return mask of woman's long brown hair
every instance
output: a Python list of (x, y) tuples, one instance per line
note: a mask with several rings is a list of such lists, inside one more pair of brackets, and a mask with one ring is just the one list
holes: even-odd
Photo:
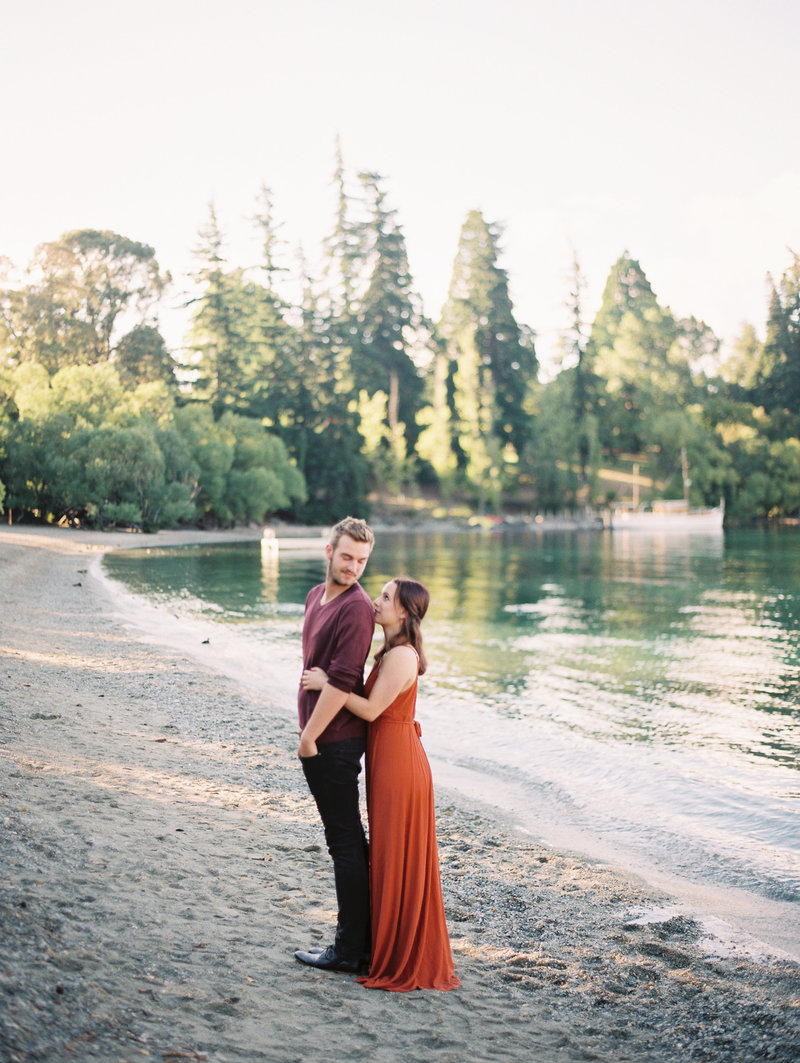
[(427, 663), (423, 651), (423, 642), (421, 630), (421, 622), (427, 611), (430, 599), (429, 591), (423, 584), (415, 580), (403, 576), (393, 578), (396, 589), (395, 594), (397, 603), (404, 611), (406, 615), (401, 624), (401, 629), (393, 639), (385, 641), (383, 646), (375, 655), (375, 661), (379, 662), (385, 653), (396, 645), (409, 644), (416, 650), (419, 658), (419, 675), (425, 674)]

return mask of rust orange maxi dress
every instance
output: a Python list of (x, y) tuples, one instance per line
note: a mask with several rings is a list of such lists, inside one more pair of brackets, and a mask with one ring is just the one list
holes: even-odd
[[(430, 767), (420, 739), (420, 725), (414, 720), (417, 686), (416, 678), (411, 687), (399, 695), (367, 728), (366, 783), (370, 846), (370, 880), (372, 955), (369, 975), (358, 979), (364, 986), (400, 992), (424, 989), (451, 990), (461, 985), (455, 974), (444, 913), (436, 837), (433, 788)], [(375, 667), (365, 684), (368, 696), (378, 674)]]

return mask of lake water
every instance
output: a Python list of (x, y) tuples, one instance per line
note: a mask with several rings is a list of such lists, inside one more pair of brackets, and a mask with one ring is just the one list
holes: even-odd
[[(428, 584), (433, 600), (424, 626), (430, 670), (421, 682), (418, 714), (437, 782), (502, 807), (534, 835), (644, 873), (666, 870), (690, 883), (747, 892), (781, 904), (800, 903), (800, 534), (787, 530), (685, 536), (624, 532), (381, 533), (362, 583), (372, 596), (392, 574), (408, 573)], [(203, 657), (216, 667), (264, 691), (265, 702), (294, 713), (304, 595), (324, 574), (324, 556), (265, 553), (255, 544), (116, 552), (103, 559), (105, 574), (132, 594), (153, 637)]]

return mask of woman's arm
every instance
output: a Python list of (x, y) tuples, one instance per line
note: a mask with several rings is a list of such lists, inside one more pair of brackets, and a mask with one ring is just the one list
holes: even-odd
[(375, 720), (396, 698), (401, 692), (411, 686), (417, 674), (418, 659), (413, 649), (405, 644), (390, 649), (382, 658), (378, 676), (368, 698), (353, 693), (349, 694), (344, 707), (353, 714), (369, 722)]
[[(418, 659), (412, 648), (406, 645), (400, 645), (389, 650), (382, 659), (378, 676), (368, 698), (352, 693), (348, 694), (343, 707), (355, 715), (367, 721), (375, 720), (395, 699), (400, 693), (411, 685), (417, 675)], [(326, 686), (327, 675), (323, 669), (317, 667), (303, 672), (301, 682), (304, 689), (311, 690), (321, 690)]]

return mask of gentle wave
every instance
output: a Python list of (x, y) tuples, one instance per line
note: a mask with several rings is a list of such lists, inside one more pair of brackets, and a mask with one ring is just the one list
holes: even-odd
[[(800, 721), (789, 700), (798, 683), (797, 636), (785, 622), (796, 608), (795, 593), (726, 586), (723, 559), (715, 545), (697, 556), (655, 551), (652, 557), (627, 544), (616, 557), (606, 543), (586, 560), (590, 584), (558, 564), (559, 544), (550, 540), (539, 550), (507, 551), (504, 567), (483, 546), (460, 551), (402, 540), (370, 562), (376, 586), (397, 567), (418, 572), (431, 586), (440, 610), (426, 622), (432, 669), (422, 682), (418, 714), (437, 777), (511, 813), (518, 822), (547, 843), (564, 844), (645, 874), (666, 867), (691, 882), (743, 889), (777, 901), (800, 901), (799, 771)], [(319, 568), (284, 563), (264, 574), (256, 559), (236, 554), (236, 593), (216, 602), (200, 556), (184, 557), (171, 577), (168, 557), (161, 589), (146, 581), (138, 599), (129, 593), (148, 562), (143, 556), (111, 557), (107, 564), (130, 620), (149, 629), (153, 641), (173, 646), (264, 692), (267, 702), (292, 714), (297, 684), (304, 589), (318, 579)], [(218, 552), (214, 569), (225, 586), (225, 562)], [(511, 567), (517, 575), (513, 601), (506, 576)], [(246, 589), (258, 578), (259, 594)], [(753, 579), (746, 565), (743, 584)], [(542, 578), (531, 579), (526, 564)]]

